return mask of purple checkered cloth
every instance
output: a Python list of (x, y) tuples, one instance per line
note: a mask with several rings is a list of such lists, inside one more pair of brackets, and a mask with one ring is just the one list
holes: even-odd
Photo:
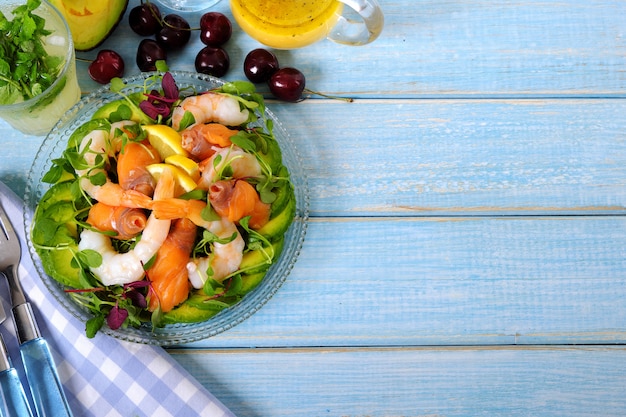
[[(234, 415), (160, 347), (125, 342), (100, 333), (91, 340), (84, 335), (84, 324), (70, 314), (51, 296), (38, 276), (27, 251), (23, 251), (22, 261), (19, 271), (23, 287), (34, 309), (42, 335), (47, 340), (58, 368), (58, 372), (71, 408), (75, 416), (100, 416), (104, 417), (131, 416), (201, 416), (218, 417)], [(27, 248), (24, 238), (22, 201), (0, 181), (0, 199), (22, 241), (22, 247)], [(20, 374), (26, 390), (28, 389), (22, 366), (13, 323), (10, 317), (0, 327), (14, 364)], [(6, 280), (2, 279), (0, 287), (0, 299), (9, 315), (10, 307)]]

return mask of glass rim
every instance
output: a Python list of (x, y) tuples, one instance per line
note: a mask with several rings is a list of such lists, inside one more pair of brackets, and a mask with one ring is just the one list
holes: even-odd
[(37, 104), (37, 102), (48, 95), (50, 91), (54, 90), (62, 80), (63, 76), (67, 73), (70, 66), (74, 64), (73, 60), (74, 52), (74, 44), (70, 29), (66, 19), (59, 10), (46, 0), (42, 0), (38, 9), (44, 7), (46, 8), (63, 23), (64, 32), (68, 41), (69, 48), (67, 50), (64, 57), (65, 58), (63, 67), (54, 82), (40, 94), (29, 99), (15, 103), (0, 105), (0, 108), (6, 110), (16, 111), (23, 108), (27, 108)]

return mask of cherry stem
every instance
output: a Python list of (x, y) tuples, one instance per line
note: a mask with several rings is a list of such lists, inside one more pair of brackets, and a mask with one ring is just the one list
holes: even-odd
[(157, 15), (152, 7), (150, 7), (150, 0), (145, 0), (145, 2), (148, 6), (152, 15), (158, 20), (161, 25), (161, 26), (165, 26), (172, 29), (181, 30), (185, 31), (186, 30), (191, 31), (189, 32), (196, 30), (200, 30), (200, 28), (182, 28), (174, 26), (164, 20), (161, 15)]
[(103, 291), (104, 289), (105, 288), (97, 287), (96, 288), (76, 289), (65, 289), (64, 292), (69, 293), (85, 293)]
[(354, 99), (349, 97), (342, 97), (329, 95), (315, 91), (306, 88), (303, 90), (307, 93), (321, 96), (322, 97), (331, 99), (338, 100), (350, 103), (354, 101)]

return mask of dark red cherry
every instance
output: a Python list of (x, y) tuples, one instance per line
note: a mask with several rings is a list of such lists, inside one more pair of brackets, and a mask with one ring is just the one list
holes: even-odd
[(232, 34), (232, 25), (229, 19), (224, 14), (217, 12), (207, 12), (201, 16), (200, 23), (200, 39), (205, 45), (217, 47), (222, 45), (230, 39)]
[(206, 46), (198, 52), (195, 61), (195, 67), (197, 72), (210, 75), (217, 77), (221, 77), (225, 75), (229, 69), (230, 63), (229, 55), (227, 53), (223, 48), (217, 47)]
[(160, 12), (157, 6), (153, 3), (142, 4), (133, 8), (129, 13), (129, 25), (134, 32), (142, 36), (148, 36), (156, 34), (161, 28), (161, 21)]
[(91, 62), (88, 68), (88, 72), (91, 78), (95, 81), (102, 84), (106, 84), (110, 82), (113, 77), (122, 77), (124, 73), (124, 62), (122, 57), (115, 51), (105, 49), (99, 51), (95, 60)]
[(271, 92), (275, 97), (281, 100), (292, 102), (298, 101), (302, 98), (302, 94), (305, 88), (305, 77), (303, 73), (295, 68), (287, 67), (280, 69), (273, 74), (268, 82), (268, 85)]
[(191, 29), (187, 20), (180, 16), (175, 14), (168, 14), (163, 19), (163, 26), (155, 36), (157, 42), (168, 50), (174, 50), (179, 49), (188, 43), (191, 35)]
[(167, 55), (165, 49), (154, 40), (150, 39), (143, 39), (139, 44), (136, 56), (136, 63), (140, 70), (144, 72), (149, 71), (156, 71), (156, 62), (160, 60), (167, 60)]
[(275, 54), (268, 50), (260, 48), (248, 53), (244, 61), (244, 73), (249, 80), (254, 83), (260, 83), (268, 81), (273, 74), (279, 69), (279, 63)]

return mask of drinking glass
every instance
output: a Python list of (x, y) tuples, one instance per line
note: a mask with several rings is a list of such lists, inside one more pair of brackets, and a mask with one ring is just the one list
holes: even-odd
[[(44, 39), (44, 46), (49, 56), (57, 56), (63, 58), (63, 67), (57, 79), (42, 93), (28, 100), (6, 105), (0, 105), (0, 117), (9, 123), (14, 128), (28, 135), (46, 135), (66, 111), (72, 107), (80, 98), (81, 92), (77, 81), (74, 46), (68, 25), (60, 12), (46, 1), (42, 1), (41, 5), (33, 13), (45, 19), (45, 28), (53, 32)], [(23, 2), (16, 0), (10, 0), (0, 3), (0, 10), (10, 21), (12, 18), (12, 11)]]
[(183, 12), (196, 12), (208, 9), (210, 7), (218, 3), (221, 0), (154, 0), (159, 4), (173, 10)]

